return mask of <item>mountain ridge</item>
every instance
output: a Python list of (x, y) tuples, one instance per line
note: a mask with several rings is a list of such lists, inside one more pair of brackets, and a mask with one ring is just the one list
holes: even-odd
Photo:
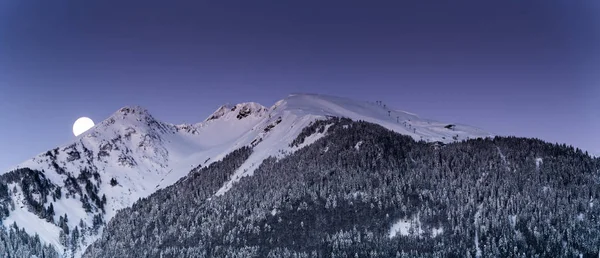
[(314, 135), (326, 133), (324, 137), (281, 159), (271, 158), (262, 163), (253, 176), (244, 178), (223, 195), (213, 197), (214, 191), (248, 159), (249, 147), (239, 149), (238, 154), (193, 172), (177, 183), (154, 193), (120, 212), (107, 226), (101, 238), (86, 250), (84, 257), (118, 257), (131, 256), (154, 257), (459, 257), (539, 257), (574, 256), (595, 257), (600, 237), (597, 221), (600, 210), (597, 204), (600, 161), (571, 146), (548, 143), (538, 139), (510, 137), (479, 138), (449, 144), (441, 148), (394, 132), (376, 124), (341, 118), (333, 118), (318, 121), (303, 129), (291, 145), (301, 144)]
[[(31, 203), (26, 199), (14, 197), (27, 195), (18, 186), (13, 194), (14, 209), (2, 223), (6, 226), (16, 223), (31, 235), (38, 234), (42, 242), (52, 244), (60, 252), (73, 253), (77, 256), (96, 238), (103, 227), (119, 210), (131, 206), (135, 201), (176, 182), (194, 168), (207, 166), (245, 145), (254, 149), (252, 153), (214, 195), (219, 196), (225, 194), (243, 177), (252, 176), (255, 169), (268, 157), (281, 158), (311, 144), (326, 134), (326, 129), (307, 138), (300, 145), (291, 145), (304, 128), (319, 120), (335, 117), (345, 117), (379, 124), (390, 130), (407, 135), (417, 140), (446, 143), (491, 135), (477, 128), (422, 119), (411, 113), (392, 110), (383, 105), (330, 96), (311, 94), (293, 94), (267, 108), (255, 102), (247, 102), (234, 105), (223, 105), (201, 123), (177, 125), (158, 121), (146, 108), (139, 106), (126, 106), (119, 109), (107, 118), (79, 136), (72, 142), (40, 154), (18, 166), (39, 171), (49, 180), (51, 188), (64, 190), (55, 200), (43, 200), (44, 211), (37, 214), (31, 211)], [(79, 240), (76, 244), (66, 243), (61, 237), (61, 232), (76, 228), (85, 230), (86, 241)], [(50, 204), (54, 213), (49, 215)], [(60, 225), (65, 219), (68, 214), (69, 220)], [(17, 186), (13, 183), (10, 188)]]

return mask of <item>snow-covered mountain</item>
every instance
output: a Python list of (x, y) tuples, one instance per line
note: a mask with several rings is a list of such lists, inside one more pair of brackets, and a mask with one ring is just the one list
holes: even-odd
[[(5, 178), (11, 175), (11, 180), (5, 180), (9, 190), (11, 209), (2, 222), (6, 227), (15, 223), (31, 235), (38, 234), (40, 239), (55, 246), (59, 253), (74, 253), (77, 257), (97, 238), (103, 227), (120, 209), (131, 206), (137, 200), (148, 196), (157, 190), (173, 184), (195, 168), (202, 167), (221, 159), (234, 150), (244, 146), (253, 146), (253, 153), (224, 185), (214, 195), (219, 196), (230, 190), (241, 177), (250, 176), (262, 161), (270, 156), (282, 157), (316, 141), (325, 133), (311, 135), (301, 144), (295, 145), (291, 144), (304, 128), (313, 122), (331, 117), (344, 117), (378, 124), (396, 132), (410, 136), (417, 140), (446, 143), (491, 135), (481, 130), (465, 125), (444, 123), (421, 118), (411, 113), (390, 109), (383, 104), (358, 101), (329, 96), (305, 94), (296, 94), (279, 101), (269, 108), (256, 103), (243, 103), (231, 106), (225, 105), (219, 108), (202, 123), (174, 125), (158, 121), (143, 107), (124, 107), (88, 131), (78, 137), (71, 143), (43, 153), (17, 166), (22, 173), (4, 173)], [(67, 235), (72, 235), (76, 227), (79, 236), (72, 243)], [(23, 171), (24, 167), (39, 172)], [(25, 179), (32, 176), (35, 180)]]

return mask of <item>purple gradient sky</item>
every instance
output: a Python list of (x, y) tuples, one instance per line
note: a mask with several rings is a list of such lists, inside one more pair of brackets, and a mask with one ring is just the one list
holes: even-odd
[(201, 121), (221, 104), (252, 101), (268, 106), (292, 92), (322, 93), (364, 100), (382, 100), (392, 107), (416, 113), (427, 118), (474, 125), (496, 134), (536, 137), (553, 142), (567, 143), (594, 153), (600, 152), (600, 1), (558, 0), (448, 1), (243, 1), (176, 1), (126, 1), (0, 0), (0, 170), (15, 165), (41, 152), (72, 140), (71, 125), (79, 116), (88, 116), (98, 122), (124, 105), (143, 105), (160, 120), (176, 123)]

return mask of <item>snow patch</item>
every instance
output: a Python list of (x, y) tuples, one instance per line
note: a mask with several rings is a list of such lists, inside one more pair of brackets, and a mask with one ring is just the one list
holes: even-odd
[(516, 226), (517, 216), (515, 215), (509, 215), (508, 217), (510, 225), (514, 228)]
[(540, 165), (543, 164), (543, 159), (541, 158), (536, 158), (535, 161), (536, 166), (536, 170), (539, 170)]
[(421, 226), (421, 222), (419, 220), (418, 216), (409, 219), (407, 218), (403, 218), (394, 223), (390, 229), (388, 236), (390, 239), (395, 237), (399, 234), (402, 236), (418, 236), (423, 235), (424, 231)]
[(359, 143), (358, 141), (354, 147), (357, 151), (360, 150), (360, 147), (363, 143), (363, 141), (359, 141)]
[(433, 228), (432, 231), (432, 236), (435, 237), (439, 235), (443, 234), (444, 231), (442, 227), (438, 227), (440, 228)]
[(354, 192), (353, 192), (348, 196), (345, 197), (350, 198), (357, 199), (359, 197), (364, 197), (368, 195), (365, 192), (361, 191), (356, 191)]
[(510, 171), (510, 169), (509, 164), (510, 164), (507, 160), (505, 155), (503, 153), (499, 147), (496, 147), (499, 155), (506, 170), (506, 171)]
[(482, 257), (482, 251), (479, 246), (478, 229), (475, 233), (475, 239), (474, 242), (475, 240), (476, 255), (474, 255), (478, 258)]

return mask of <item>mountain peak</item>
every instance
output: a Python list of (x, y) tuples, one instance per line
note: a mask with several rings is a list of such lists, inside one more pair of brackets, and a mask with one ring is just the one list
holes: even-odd
[(210, 115), (205, 121), (208, 121), (220, 118), (221, 117), (227, 113), (228, 111), (232, 109), (232, 106), (229, 104), (225, 104), (221, 106)]
[(135, 106), (125, 106), (119, 109), (117, 112), (118, 113), (122, 115), (128, 115), (132, 114), (133, 115), (140, 115), (144, 116), (145, 115), (149, 115), (148, 111), (146, 108), (139, 106), (133, 105)]
[(206, 119), (205, 122), (207, 121), (219, 119), (223, 117), (229, 117), (228, 113), (229, 114), (235, 114), (236, 119), (242, 119), (250, 115), (255, 114), (261, 115), (263, 113), (267, 111), (267, 108), (260, 104), (255, 102), (243, 102), (245, 103), (240, 103), (233, 106), (226, 104), (221, 106)]
[(146, 108), (139, 106), (125, 106), (114, 112), (111, 116), (100, 123), (103, 129), (97, 128), (91, 131), (87, 134), (96, 135), (104, 132), (105, 128), (112, 128), (112, 133), (126, 133), (125, 131), (135, 128), (138, 131), (146, 131), (151, 130), (164, 133), (172, 131), (171, 125), (158, 121), (150, 114)]
[(110, 124), (114, 123), (114, 120), (132, 120), (152, 122), (157, 120), (149, 113), (147, 109), (141, 106), (133, 105), (135, 106), (125, 106), (116, 111), (112, 116), (107, 119), (110, 123)]

